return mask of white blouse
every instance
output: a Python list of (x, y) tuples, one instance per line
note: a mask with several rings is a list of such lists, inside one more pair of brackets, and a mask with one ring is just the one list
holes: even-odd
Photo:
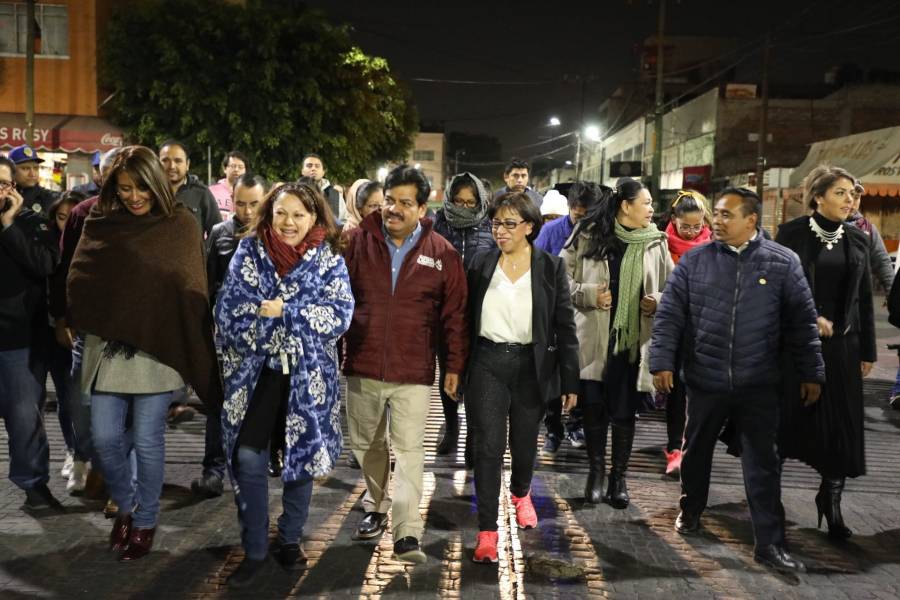
[(480, 323), (479, 336), (498, 343), (509, 343), (528, 344), (532, 343), (532, 303), (531, 274), (530, 270), (512, 283), (498, 263), (483, 300)]

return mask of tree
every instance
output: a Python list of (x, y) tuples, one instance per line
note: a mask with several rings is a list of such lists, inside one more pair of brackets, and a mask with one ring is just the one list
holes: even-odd
[(215, 0), (140, 0), (120, 3), (109, 22), (100, 63), (102, 82), (113, 91), (110, 120), (125, 129), (130, 140), (154, 147), (167, 138), (176, 137), (194, 148), (212, 146), (217, 160), (229, 150), (238, 149), (247, 154), (253, 170), (275, 180), (296, 179), (304, 152), (315, 152), (323, 156), (330, 179), (350, 182), (380, 162), (402, 161), (412, 143), (418, 119), (407, 89), (392, 75), (386, 60), (368, 56), (352, 45), (346, 27), (331, 25), (323, 14), (293, 2), (247, 3), (247, 7)]

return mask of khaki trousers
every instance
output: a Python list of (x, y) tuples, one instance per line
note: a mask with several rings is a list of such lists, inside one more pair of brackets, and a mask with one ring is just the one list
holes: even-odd
[[(399, 384), (358, 377), (347, 377), (347, 411), (350, 446), (361, 466), (366, 480), (367, 496), (363, 502), (365, 511), (385, 513), (391, 511), (393, 537), (395, 541), (408, 536), (421, 540), (424, 526), (419, 509), (422, 493), (424, 450), (423, 446), (425, 426), (429, 407), (429, 385)], [(395, 456), (393, 499), (388, 493), (391, 471), (389, 445)]]

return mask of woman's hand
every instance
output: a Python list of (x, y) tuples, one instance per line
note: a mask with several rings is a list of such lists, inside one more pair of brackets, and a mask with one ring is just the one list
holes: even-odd
[(561, 396), (562, 406), (562, 413), (567, 414), (576, 406), (577, 402), (577, 394), (566, 394)]
[(817, 318), (817, 326), (820, 337), (824, 338), (828, 338), (832, 337), (833, 333), (833, 322), (821, 316)]
[(640, 309), (643, 314), (648, 317), (653, 316), (657, 308), (657, 303), (656, 299), (648, 295), (641, 299), (640, 304)]
[(610, 310), (612, 306), (612, 293), (608, 290), (606, 282), (598, 286), (597, 301), (597, 306), (602, 310)]
[(867, 377), (872, 370), (874, 363), (870, 362), (862, 361), (861, 364), (861, 369), (862, 377)]
[(282, 317), (284, 301), (279, 297), (272, 300), (266, 300), (262, 301), (259, 311), (259, 316), (270, 318), (277, 318)]

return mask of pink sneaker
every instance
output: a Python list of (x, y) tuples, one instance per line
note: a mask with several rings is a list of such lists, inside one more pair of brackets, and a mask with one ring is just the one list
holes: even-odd
[(672, 475), (680, 473), (680, 470), (682, 458), (682, 450), (677, 449), (670, 452), (665, 451), (667, 461), (666, 472), (667, 475)]
[(473, 561), (483, 563), (498, 563), (498, 531), (479, 531), (477, 538), (476, 547), (473, 556)]
[(536, 527), (538, 522), (537, 516), (532, 503), (529, 492), (527, 495), (521, 498), (511, 494), (511, 500), (515, 508), (517, 525), (521, 529), (528, 529)]

